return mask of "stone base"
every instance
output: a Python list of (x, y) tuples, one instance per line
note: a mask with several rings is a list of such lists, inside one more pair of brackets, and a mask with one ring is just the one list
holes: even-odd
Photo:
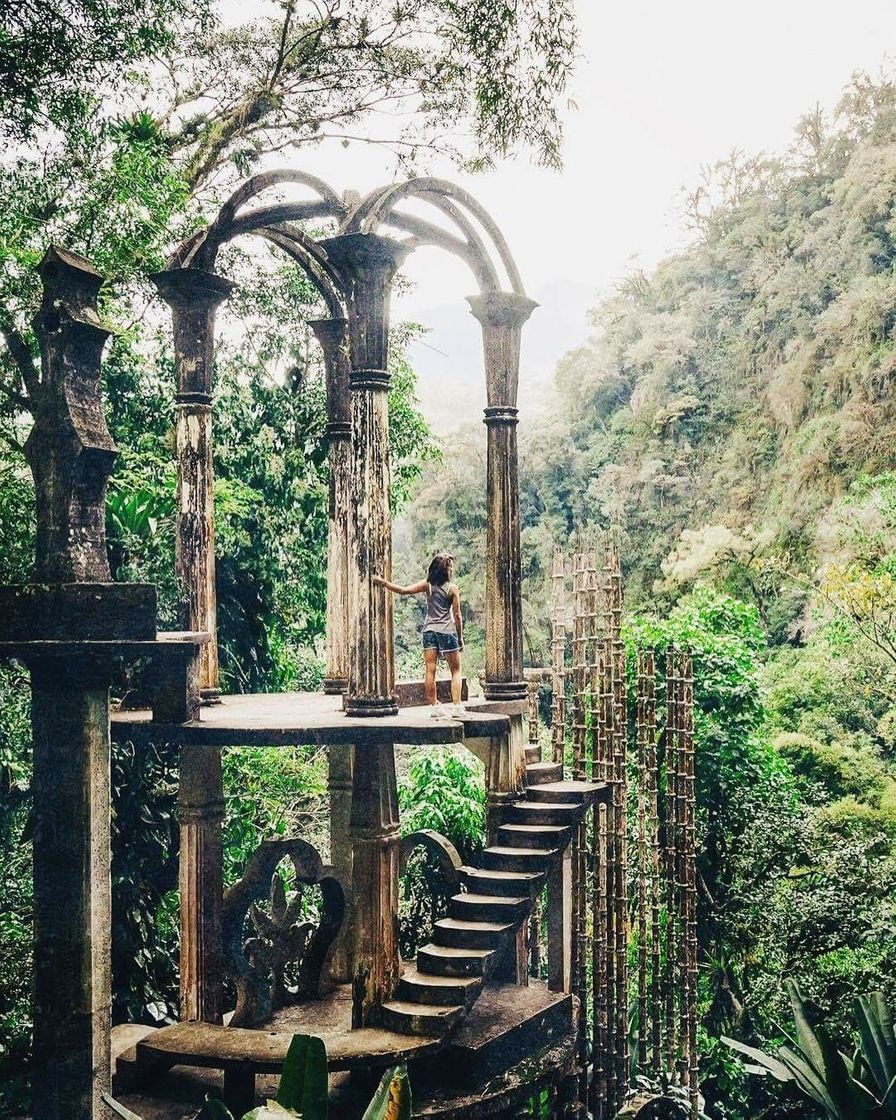
[(343, 694), (347, 691), (348, 683), (347, 678), (325, 678), (323, 681), (323, 692), (328, 695), (339, 695)]
[(343, 703), (343, 709), (347, 717), (374, 718), (394, 716), (398, 714), (398, 707), (397, 698), (393, 696), (382, 698), (370, 698), (352, 697), (345, 695)]
[(510, 682), (498, 682), (485, 680), (484, 685), (484, 695), (487, 700), (501, 701), (527, 699), (528, 695), (528, 685), (526, 680)]
[(254, 1071), (256, 1100), (273, 1094), (277, 1081), (272, 1072), (282, 1060), (293, 1032), (316, 1033), (324, 1039), (330, 1059), (331, 1077), (330, 1112), (344, 1120), (359, 1120), (386, 1066), (407, 1061), (414, 1097), (413, 1116), (442, 1120), (470, 1120), (482, 1116), (503, 1116), (542, 1087), (556, 1085), (569, 1074), (575, 1054), (575, 1004), (572, 996), (550, 992), (541, 982), (533, 981), (529, 987), (489, 985), (449, 1040), (413, 1038), (371, 1028), (349, 1030), (350, 990), (344, 987), (320, 1000), (280, 1011), (268, 1027), (254, 1031), (187, 1023), (155, 1031), (118, 1059), (115, 1083), (116, 1098), (148, 1120), (182, 1120), (185, 1102), (200, 1104), (211, 1085), (224, 1089), (223, 1081), (210, 1070), (226, 1069), (234, 1080), (240, 1068)]

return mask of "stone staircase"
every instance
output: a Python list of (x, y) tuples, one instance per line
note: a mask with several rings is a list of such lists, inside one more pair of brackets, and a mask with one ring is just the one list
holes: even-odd
[(460, 875), (464, 890), (451, 898), (447, 917), (435, 922), (432, 942), (419, 948), (415, 965), (404, 970), (394, 999), (382, 1006), (382, 1026), (400, 1033), (441, 1037), (451, 1030), (465, 1015), (478, 996), (487, 978), (510, 950), (553, 865), (559, 861), (580, 820), (608, 788), (602, 783), (563, 780), (562, 765), (541, 761), (537, 747), (527, 747), (526, 795), (510, 806), (506, 822), (499, 827), (495, 844), (483, 850), (479, 866), (461, 867)]

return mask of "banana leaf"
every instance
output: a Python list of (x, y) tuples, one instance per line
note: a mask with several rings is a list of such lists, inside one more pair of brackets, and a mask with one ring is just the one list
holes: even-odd
[(286, 1057), (275, 1102), (282, 1107), (299, 1113), (304, 1120), (328, 1120), (328, 1072), (326, 1048), (322, 1039), (316, 1036), (296, 1034), (293, 1038)]
[(364, 1113), (362, 1120), (411, 1120), (411, 1092), (406, 1067), (398, 1066), (386, 1071), (374, 1096)]

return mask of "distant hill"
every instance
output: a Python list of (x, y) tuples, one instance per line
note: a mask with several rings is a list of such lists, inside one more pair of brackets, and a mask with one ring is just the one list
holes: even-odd
[[(409, 347), (409, 357), (418, 375), (418, 395), (425, 415), (436, 433), (442, 436), (469, 422), (481, 420), (485, 400), (480, 327), (463, 301), (429, 309), (419, 317), (428, 332)], [(545, 391), (551, 387), (558, 360), (585, 330), (587, 312), (594, 295), (583, 285), (559, 280), (548, 285), (532, 288), (531, 296), (540, 303), (524, 329), (520, 389), (520, 407), (524, 417), (543, 407)]]
[[(800, 121), (792, 149), (782, 157), (733, 155), (690, 200), (694, 243), (647, 275), (633, 275), (594, 311), (595, 333), (560, 360), (548, 403), (521, 424), (522, 513), (527, 592), (538, 619), (552, 541), (567, 542), (574, 528), (617, 526), (627, 561), (630, 600), (672, 596), (721, 559), (741, 559), (739, 594), (759, 594), (749, 564), (758, 556), (812, 572), (830, 548), (829, 519), (852, 481), (896, 467), (896, 85), (857, 76), (830, 122), (817, 112)], [(483, 546), (480, 467), (456, 454), (431, 475), (410, 518), (422, 548), (428, 540), (456, 540), (475, 564)], [(541, 328), (533, 318), (526, 364), (527, 390), (534, 398), (555, 341), (576, 333), (564, 309), (575, 301), (547, 293)], [(799, 624), (802, 600), (773, 588), (764, 613), (773, 638), (784, 641)], [(457, 415), (478, 409), (471, 355), (452, 378), (442, 378), (442, 415), (454, 400)], [(453, 334), (447, 318), (431, 340), (443, 349)], [(474, 600), (482, 580), (470, 572)]]

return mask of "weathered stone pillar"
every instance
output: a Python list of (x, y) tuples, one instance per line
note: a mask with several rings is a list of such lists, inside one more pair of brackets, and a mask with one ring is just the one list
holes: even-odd
[(326, 383), (327, 429), (329, 468), (329, 496), (327, 574), (326, 645), (327, 665), (323, 691), (333, 694), (345, 692), (348, 684), (349, 616), (348, 609), (351, 440), (350, 362), (346, 318), (331, 318), (310, 323), (323, 351)]
[(222, 930), (223, 874), (222, 824), (225, 810), (222, 775), (221, 751), (215, 747), (181, 747), (177, 816), (180, 827), (180, 1017), (182, 1021), (195, 1020), (219, 1024), (222, 1015), (223, 955)]
[(79, 667), (64, 659), (43, 659), (31, 662), (34, 820), (34, 1047), (33, 1114), (36, 1120), (91, 1120), (106, 1114), (99, 1097), (110, 1086), (111, 942), (109, 686), (113, 671), (110, 663), (82, 661)]
[[(327, 575), (326, 652), (327, 665), (323, 691), (332, 694), (345, 694), (348, 684), (349, 642), (349, 551), (351, 443), (350, 361), (346, 318), (332, 318), (310, 322), (323, 351), (326, 383), (327, 426), (326, 431), (329, 447), (329, 497)], [(352, 881), (352, 855), (349, 831), (351, 805), (353, 746), (332, 744), (329, 748), (330, 861), (347, 883)], [(330, 964), (330, 974), (335, 981), (342, 982), (351, 979), (351, 913), (348, 909)]]
[(182, 625), (184, 630), (209, 632), (211, 638), (200, 653), (200, 687), (204, 701), (213, 701), (220, 697), (216, 613), (212, 411), (214, 329), (216, 310), (234, 289), (231, 281), (215, 274), (188, 268), (156, 273), (152, 278), (160, 295), (172, 308), (175, 360), (178, 382), (176, 436), (177, 481), (176, 538), (176, 570), (184, 598)]
[(397, 713), (394, 683), (393, 619), (391, 595), (371, 581), (375, 575), (391, 577), (391, 534), (388, 393), (390, 377), (387, 369), (390, 292), (393, 278), (408, 250), (406, 246), (392, 239), (373, 234), (347, 234), (320, 242), (340, 278), (349, 314), (351, 409), (351, 511), (349, 549), (349, 677), (345, 705), (347, 715), (383, 716)]
[(376, 1025), (379, 1007), (394, 994), (400, 971), (398, 940), (399, 866), (399, 822), (393, 744), (359, 745), (355, 752), (351, 813), (351, 833), (353, 845), (353, 874), (352, 883), (354, 908), (353, 987), (353, 1027)]
[(482, 325), (487, 392), (485, 419), (487, 434), (486, 645), (484, 693), (488, 699), (525, 699), (527, 690), (523, 674), (523, 651), (517, 431), (518, 413), (517, 404), (521, 328), (537, 304), (526, 297), (512, 293), (492, 292), (468, 299), (474, 315)]

